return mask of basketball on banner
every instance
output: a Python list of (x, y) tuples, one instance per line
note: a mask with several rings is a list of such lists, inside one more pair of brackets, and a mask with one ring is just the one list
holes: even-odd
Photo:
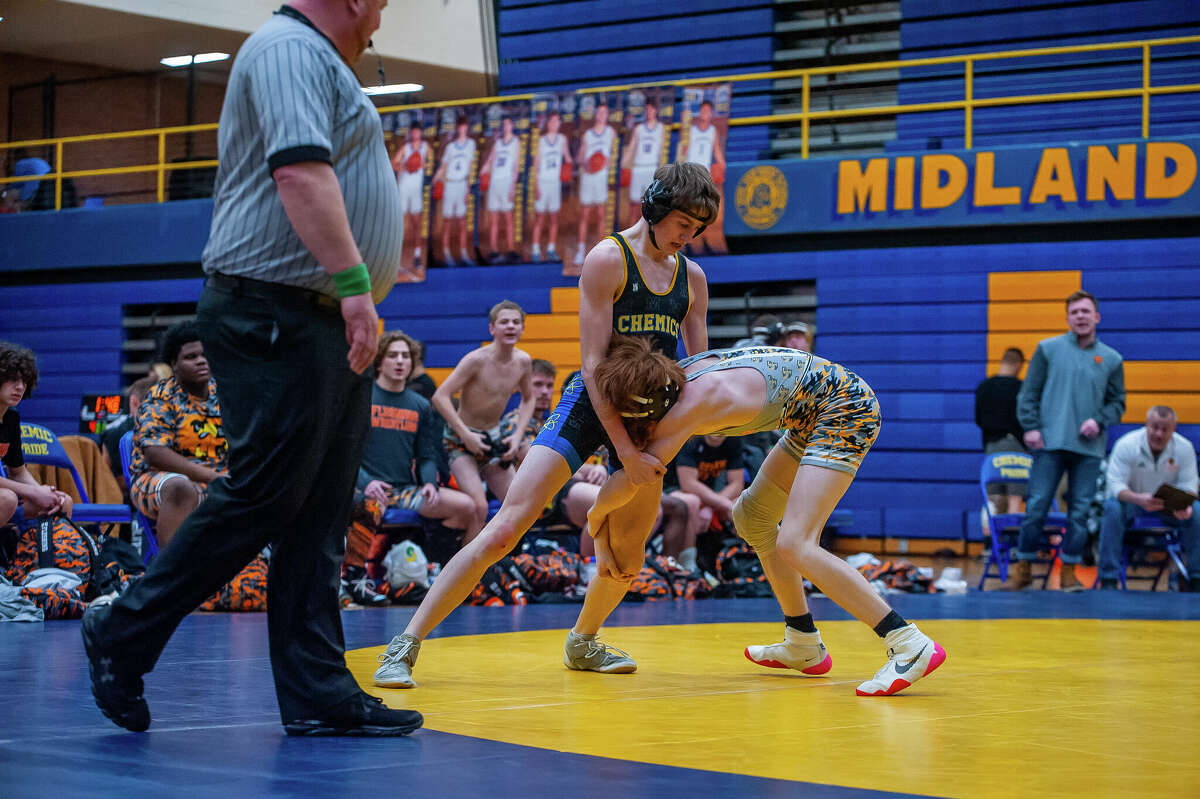
[(788, 183), (783, 173), (775, 166), (756, 166), (744, 173), (738, 182), (735, 193), (735, 205), (739, 216), (746, 225), (757, 230), (766, 230), (778, 223), (784, 214), (788, 197)]

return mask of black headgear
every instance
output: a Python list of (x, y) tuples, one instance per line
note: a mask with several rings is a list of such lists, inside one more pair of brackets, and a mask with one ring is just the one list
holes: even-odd
[(622, 412), (621, 416), (626, 418), (641, 419), (652, 421), (659, 421), (676, 402), (681, 389), (680, 385), (669, 378), (665, 385), (657, 388), (646, 397), (631, 393), (630, 397), (641, 405), (641, 410)]
[[(672, 210), (680, 210), (691, 215), (690, 210), (680, 208), (676, 205), (672, 190), (656, 178), (645, 190), (642, 200), (642, 215), (649, 224), (649, 233), (652, 244), (658, 247), (653, 228), (657, 224), (667, 217)], [(707, 227), (708, 220), (696, 231), (695, 236), (700, 236)]]

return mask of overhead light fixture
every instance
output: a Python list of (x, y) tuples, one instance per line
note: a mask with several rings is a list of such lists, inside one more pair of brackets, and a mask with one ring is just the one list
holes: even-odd
[(177, 56), (162, 58), (160, 61), (163, 65), (174, 68), (226, 60), (230, 57), (228, 53), (213, 52), (194, 55)]
[(369, 96), (386, 95), (419, 92), (425, 88), (422, 84), (408, 83), (402, 84), (393, 84), (378, 86), (362, 87), (362, 91)]

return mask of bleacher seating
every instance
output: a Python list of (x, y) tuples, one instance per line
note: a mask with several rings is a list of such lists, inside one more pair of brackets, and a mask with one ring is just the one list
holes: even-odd
[[(901, 57), (911, 59), (984, 52), (1064, 46), (1200, 34), (1200, 5), (1169, 0), (1135, 0), (1067, 5), (1039, 0), (902, 0)], [(974, 114), (973, 144), (977, 147), (1106, 139), (1141, 135), (1141, 99), (1135, 96), (1067, 104), (1055, 103), (977, 109)], [(975, 63), (974, 98), (1140, 87), (1142, 78), (1141, 52), (1137, 49), (1115, 51), (1058, 54), (1019, 59), (986, 60)], [(896, 138), (886, 146), (894, 151), (963, 147), (963, 112), (939, 111), (899, 115)], [(964, 99), (962, 64), (921, 66), (901, 69), (898, 99), (903, 104)], [(1200, 133), (1200, 94), (1158, 96), (1151, 100), (1151, 132), (1158, 137)], [(1153, 48), (1151, 85), (1192, 82), (1200, 68), (1200, 43)]]

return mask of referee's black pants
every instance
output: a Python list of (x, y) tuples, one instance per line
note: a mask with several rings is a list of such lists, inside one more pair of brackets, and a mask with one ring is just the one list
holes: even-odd
[(144, 673), (152, 670), (169, 637), (184, 617), (238, 573), (268, 543), (273, 544), (268, 583), (268, 619), (271, 662), (283, 722), (309, 717), (360, 691), (346, 665), (338, 599), (340, 571), (353, 490), (369, 424), (371, 381), (369, 375), (356, 375), (348, 368), (344, 324), (336, 305), (307, 291), (265, 283), (216, 276), (208, 280), (199, 302), (197, 319), (221, 404), (223, 432), (229, 444), (229, 476), (213, 483), (204, 502), (189, 516), (140, 581), (112, 604), (110, 613), (100, 615), (99, 644), (125, 667)]

